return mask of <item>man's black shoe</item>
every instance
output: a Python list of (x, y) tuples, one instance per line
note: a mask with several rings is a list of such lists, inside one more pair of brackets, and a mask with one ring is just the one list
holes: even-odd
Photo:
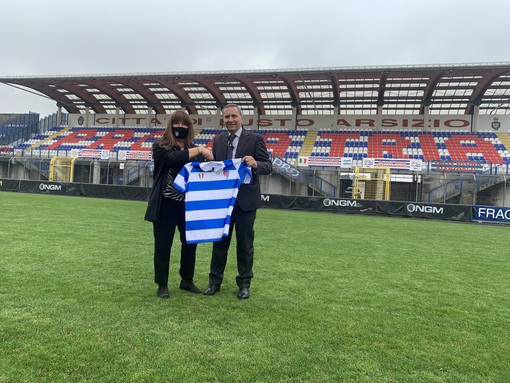
[(193, 281), (191, 280), (186, 280), (182, 279), (180, 283), (180, 284), (179, 288), (185, 290), (189, 291), (193, 293), (198, 294), (202, 293), (202, 291), (194, 285)]
[(246, 299), (250, 297), (249, 290), (248, 288), (240, 288), (238, 295), (238, 298), (241, 299)]
[(169, 298), (169, 291), (167, 286), (163, 286), (161, 284), (158, 288), (157, 292), (157, 296), (161, 298)]
[(209, 285), (207, 289), (205, 290), (203, 294), (206, 295), (213, 295), (220, 290), (220, 285)]

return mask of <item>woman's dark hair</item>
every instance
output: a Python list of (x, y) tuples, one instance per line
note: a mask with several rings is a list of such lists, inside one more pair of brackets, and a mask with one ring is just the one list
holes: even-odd
[(182, 110), (180, 110), (172, 113), (169, 118), (167, 124), (166, 129), (162, 137), (156, 141), (159, 145), (161, 147), (168, 150), (177, 145), (175, 137), (172, 131), (172, 126), (175, 124), (180, 124), (184, 125), (188, 127), (188, 134), (185, 139), (184, 146), (186, 148), (190, 148), (194, 137), (193, 121), (192, 120), (188, 113)]

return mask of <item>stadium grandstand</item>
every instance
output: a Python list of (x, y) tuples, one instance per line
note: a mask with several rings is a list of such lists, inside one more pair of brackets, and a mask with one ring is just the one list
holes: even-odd
[[(391, 199), (418, 201), (464, 203), (485, 195), (485, 203), (504, 205), (510, 160), (510, 63), (486, 63), (482, 64), (450, 64), (411, 66), (387, 66), (247, 71), (75, 75), (36, 77), (0, 77), (0, 83), (55, 100), (58, 112), (41, 120), (37, 114), (0, 116), (0, 178), (22, 178), (49, 179), (50, 159), (57, 157), (77, 158), (74, 182), (82, 182), (150, 186), (151, 159), (150, 154), (152, 143), (162, 134), (168, 116), (175, 110), (184, 109), (193, 117), (196, 132), (195, 144), (211, 147), (214, 136), (222, 131), (221, 107), (233, 102), (243, 109), (245, 127), (262, 135), (274, 160), (276, 174), (266, 178), (264, 192), (271, 193), (349, 197), (355, 168), (383, 167), (391, 169), (393, 182)], [(469, 183), (462, 181), (467, 178), (475, 180)]]

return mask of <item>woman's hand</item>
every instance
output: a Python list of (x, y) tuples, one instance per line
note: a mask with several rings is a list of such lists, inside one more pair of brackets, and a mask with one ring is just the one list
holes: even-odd
[(204, 147), (199, 147), (199, 153), (203, 155), (206, 161), (210, 161), (214, 160), (214, 157), (212, 153), (211, 149)]

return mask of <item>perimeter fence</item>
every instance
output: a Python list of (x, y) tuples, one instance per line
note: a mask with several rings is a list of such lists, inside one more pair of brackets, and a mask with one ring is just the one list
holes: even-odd
[[(481, 173), (409, 172), (392, 170), (390, 182), (390, 200), (427, 203), (439, 203), (500, 206), (510, 206), (509, 165), (502, 165)], [(315, 196), (352, 199), (354, 169), (326, 168), (295, 168), (275, 156), (273, 160), (273, 174), (266, 176), (260, 176), (262, 193), (295, 196)], [(152, 161), (124, 161), (80, 158), (75, 162), (73, 183), (146, 187), (151, 187), (153, 166)], [(0, 155), (0, 179), (50, 181), (50, 158), (21, 157)]]

